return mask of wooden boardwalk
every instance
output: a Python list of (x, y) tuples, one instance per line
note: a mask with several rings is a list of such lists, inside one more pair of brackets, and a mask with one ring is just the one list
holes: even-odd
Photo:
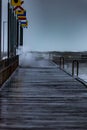
[(13, 77), (0, 93), (0, 130), (87, 130), (87, 88), (77, 81), (55, 66), (54, 65), (53, 63), (49, 62), (51, 64), (47, 66), (44, 65), (49, 61), (45, 61), (43, 67), (23, 68), (21, 68), (17, 69)]

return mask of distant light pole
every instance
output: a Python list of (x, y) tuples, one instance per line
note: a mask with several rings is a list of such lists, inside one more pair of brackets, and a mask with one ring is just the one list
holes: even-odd
[(4, 33), (5, 29), (5, 25), (7, 22), (8, 21), (3, 21), (3, 58), (4, 56), (4, 37), (5, 31)]

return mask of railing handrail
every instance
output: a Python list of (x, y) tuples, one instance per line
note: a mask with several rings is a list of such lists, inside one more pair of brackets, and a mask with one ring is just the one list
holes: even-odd
[(18, 58), (18, 55), (15, 56), (10, 58), (2, 59), (0, 62), (1, 69), (2, 69), (9, 65), (10, 63), (14, 62), (14, 60)]
[[(18, 66), (19, 62), (19, 56), (17, 54), (17, 56), (10, 58), (6, 59), (8, 60), (8, 64), (5, 64), (7, 65), (3, 67), (0, 72), (0, 86), (8, 79)], [(5, 61), (5, 60), (4, 59), (4, 61)], [(4, 62), (3, 63), (4, 65)]]
[[(69, 61), (72, 63), (72, 70), (71, 75), (74, 76), (75, 74), (74, 70), (75, 72), (75, 66), (76, 68), (76, 76), (80, 75), (79, 74), (79, 61), (80, 59), (76, 59), (72, 58), (70, 59), (66, 59), (66, 58), (62, 56), (60, 57), (53, 57), (53, 61), (58, 64), (59, 64), (60, 68), (63, 69), (64, 69), (65, 61)], [(67, 71), (66, 69), (65, 71)], [(82, 60), (83, 59), (81, 59), (81, 60)], [(69, 62), (67, 62), (67, 63), (68, 63)]]
[(0, 69), (0, 73), (1, 73), (7, 69), (11, 66), (16, 62), (17, 62), (17, 58), (15, 61), (7, 66), (1, 70)]

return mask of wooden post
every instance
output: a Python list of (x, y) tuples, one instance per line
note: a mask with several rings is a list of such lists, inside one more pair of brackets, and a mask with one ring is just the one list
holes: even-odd
[(64, 70), (64, 57), (60, 57), (60, 68), (62, 68), (62, 65)]
[(79, 71), (79, 62), (77, 60), (73, 60), (72, 65), (72, 76), (74, 76), (74, 75), (75, 63), (76, 65), (76, 74), (78, 77)]

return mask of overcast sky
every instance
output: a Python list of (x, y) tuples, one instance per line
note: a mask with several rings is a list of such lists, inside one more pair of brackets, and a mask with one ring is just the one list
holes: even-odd
[[(87, 51), (87, 0), (23, 0), (25, 1), (23, 6), (27, 11), (27, 18), (29, 22), (29, 26), (28, 29), (24, 29), (24, 50), (41, 51)], [(6, 0), (1, 0), (5, 3)], [(5, 16), (6, 14), (3, 16), (6, 18)]]

